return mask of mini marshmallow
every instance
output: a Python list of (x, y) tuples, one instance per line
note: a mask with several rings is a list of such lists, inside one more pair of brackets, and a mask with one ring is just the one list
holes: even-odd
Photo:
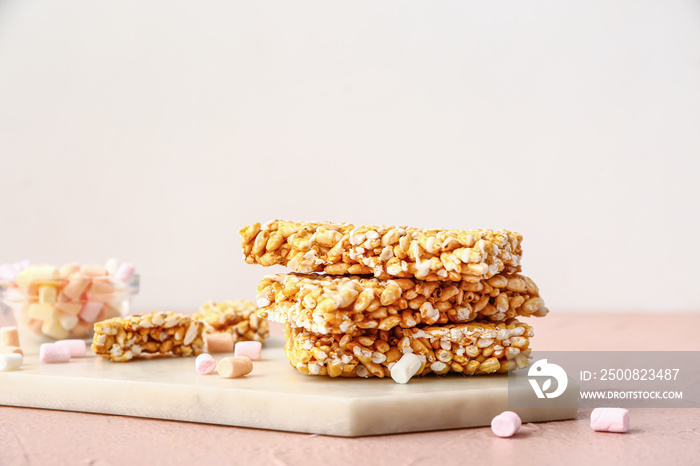
[(115, 288), (113, 284), (107, 279), (102, 279), (98, 278), (93, 280), (91, 286), (89, 293), (89, 297), (94, 295), (100, 297), (99, 301), (107, 301), (113, 297), (112, 294)]
[(203, 336), (208, 353), (229, 353), (234, 351), (234, 346), (232, 334), (225, 332), (218, 333), (205, 333)]
[(121, 263), (114, 274), (115, 278), (122, 280), (131, 276), (135, 274), (135, 268), (133, 264), (129, 263)]
[(59, 269), (53, 266), (44, 264), (45, 265), (37, 265), (31, 266), (25, 269), (28, 273), (29, 279), (34, 280), (54, 280), (60, 278)]
[(63, 302), (59, 302), (54, 305), (62, 314), (73, 316), (77, 316), (82, 309), (82, 304), (80, 303)]
[(217, 366), (215, 359), (209, 354), (203, 353), (198, 356), (195, 360), (195, 368), (197, 373), (205, 375), (211, 373), (215, 371)]
[(26, 269), (32, 265), (30, 260), (26, 259), (23, 260), (18, 262), (13, 263), (12, 265), (17, 273), (21, 272), (21, 271)]
[(103, 265), (93, 264), (86, 264), (81, 267), (80, 272), (84, 275), (90, 277), (101, 277), (107, 275), (107, 269)]
[(23, 352), (21, 348), (17, 346), (0, 346), (0, 354), (18, 354), (23, 355)]
[(0, 280), (4, 280), (11, 281), (15, 280), (16, 276), (17, 276), (17, 272), (14, 267), (10, 264), (0, 264)]
[(491, 425), (492, 432), (499, 437), (506, 438), (511, 437), (516, 433), (517, 433), (521, 426), (521, 420), (517, 413), (510, 411), (506, 411), (493, 418)]
[(244, 376), (250, 373), (253, 368), (253, 362), (247, 357), (226, 357), (219, 361), (217, 365), (217, 370), (220, 375), (225, 378), (234, 378)]
[(116, 258), (109, 258), (106, 262), (104, 267), (109, 275), (114, 275), (117, 270), (118, 270), (120, 263), (118, 259)]
[(60, 324), (65, 330), (70, 331), (76, 326), (79, 321), (79, 317), (67, 314), (59, 313), (58, 316), (58, 320)]
[(96, 321), (97, 317), (102, 309), (103, 303), (99, 302), (89, 301), (84, 304), (84, 305), (79, 315), (83, 321), (92, 323)]
[(234, 357), (244, 356), (254, 361), (256, 360), (260, 360), (262, 343), (258, 341), (242, 341), (235, 344), (234, 353)]
[(32, 319), (37, 319), (43, 321), (47, 321), (56, 319), (56, 308), (52, 304), (36, 303), (31, 303), (27, 308), (27, 315)]
[(15, 370), (21, 366), (23, 362), (23, 356), (20, 354), (11, 353), (9, 354), (0, 354), (0, 372), (9, 371)]
[(70, 350), (65, 346), (54, 343), (45, 343), (40, 346), (40, 361), (43, 363), (57, 363), (68, 362), (70, 359)]
[(405, 384), (419, 371), (422, 365), (422, 359), (413, 353), (405, 353), (391, 369), (391, 377), (396, 383)]
[(19, 347), (20, 345), (18, 332), (17, 328), (13, 326), (14, 327), (4, 327), (0, 328), (0, 345), (5, 346), (12, 346)]
[(56, 302), (57, 294), (56, 287), (48, 285), (38, 286), (39, 299), (39, 303), (52, 304)]
[(56, 340), (64, 339), (68, 337), (69, 333), (66, 329), (63, 328), (58, 320), (48, 320), (42, 322), (41, 327), (41, 332), (45, 335), (50, 337)]
[(60, 273), (61, 278), (66, 278), (70, 276), (72, 274), (80, 270), (80, 265), (76, 263), (67, 263), (69, 264), (64, 264), (59, 270), (59, 275)]
[(624, 433), (628, 431), (630, 419), (628, 410), (621, 408), (595, 408), (592, 412), (590, 417), (591, 423), (590, 423), (592, 430), (600, 432), (605, 432)]
[(64, 286), (62, 290), (62, 294), (70, 300), (73, 301), (79, 301), (82, 294), (90, 284), (91, 280), (88, 278), (80, 277), (76, 277), (70, 279), (68, 283)]
[(41, 334), (41, 331), (43, 323), (41, 320), (35, 319), (30, 319), (28, 323), (28, 327), (33, 333), (37, 334)]
[(71, 331), (73, 337), (80, 338), (87, 337), (92, 332), (94, 327), (92, 323), (88, 323), (79, 321), (76, 325)]
[(71, 358), (80, 357), (86, 357), (86, 344), (84, 340), (76, 339), (65, 339), (54, 342), (57, 345), (62, 346), (67, 348), (69, 352)]

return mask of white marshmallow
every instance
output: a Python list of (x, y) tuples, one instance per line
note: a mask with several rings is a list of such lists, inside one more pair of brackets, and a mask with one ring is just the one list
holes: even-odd
[(105, 266), (105, 268), (107, 271), (109, 275), (114, 275), (118, 269), (120, 265), (120, 261), (116, 258), (110, 258), (106, 261)]
[(395, 382), (403, 384), (407, 383), (419, 370), (422, 365), (422, 360), (416, 355), (412, 353), (405, 353), (391, 369), (391, 377)]
[(13, 353), (7, 354), (0, 354), (0, 372), (6, 371), (10, 371), (15, 370), (21, 366), (23, 362), (23, 357), (21, 354)]

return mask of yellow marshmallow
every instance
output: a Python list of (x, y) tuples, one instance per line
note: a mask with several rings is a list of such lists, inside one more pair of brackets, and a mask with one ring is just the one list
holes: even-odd
[(57, 293), (55, 287), (48, 285), (44, 285), (38, 287), (39, 301), (41, 303), (48, 304), (52, 304), (56, 302)]
[(49, 304), (39, 303), (33, 303), (28, 306), (27, 311), (29, 318), (34, 319), (45, 321), (51, 321), (55, 320), (56, 313), (56, 309), (53, 305)]

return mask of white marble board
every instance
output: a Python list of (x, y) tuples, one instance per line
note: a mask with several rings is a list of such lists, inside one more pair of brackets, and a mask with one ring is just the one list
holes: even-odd
[[(292, 368), (284, 355), (280, 336), (266, 341), (261, 361), (255, 362), (253, 373), (238, 379), (223, 379), (215, 373), (205, 376), (195, 373), (193, 358), (154, 358), (126, 363), (114, 363), (92, 355), (63, 364), (39, 364), (37, 354), (27, 354), (22, 368), (17, 371), (0, 373), (0, 404), (4, 405), (109, 414), (350, 437), (483, 426), (488, 425), (494, 416), (507, 409), (507, 375), (469, 377), (460, 375), (415, 378), (405, 385), (397, 384), (390, 379), (345, 379), (303, 375)], [(519, 410), (523, 423), (576, 418), (577, 409)]]

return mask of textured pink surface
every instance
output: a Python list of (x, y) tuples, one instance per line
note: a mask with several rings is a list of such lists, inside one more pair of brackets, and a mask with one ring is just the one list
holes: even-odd
[[(480, 464), (635, 464), (696, 464), (700, 455), (700, 409), (630, 409), (631, 429), (627, 434), (596, 433), (591, 430), (588, 417), (591, 411), (581, 411), (577, 420), (523, 425), (518, 433), (510, 439), (496, 438), (489, 427), (446, 431), (382, 436), (351, 439), (114, 416), (7, 407), (0, 407), (0, 465), (49, 464), (119, 465), (124, 464), (185, 464), (190, 461), (205, 464), (345, 465), (364, 464), (402, 465), (466, 464), (476, 457)], [(552, 314), (544, 319), (530, 320), (537, 330), (533, 344), (538, 349), (580, 350), (587, 349), (624, 350), (658, 349), (671, 350), (700, 350), (700, 342), (693, 335), (700, 326), (700, 314), (686, 315)], [(652, 333), (660, 320), (666, 323), (673, 322), (673, 337), (657, 338)]]

